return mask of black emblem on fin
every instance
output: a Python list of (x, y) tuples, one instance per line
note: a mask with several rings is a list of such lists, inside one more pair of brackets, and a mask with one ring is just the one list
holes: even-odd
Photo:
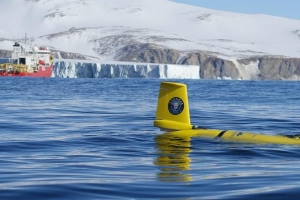
[(178, 115), (181, 114), (184, 109), (184, 103), (182, 99), (178, 97), (176, 97), (172, 98), (169, 102), (168, 107), (169, 112), (174, 115)]

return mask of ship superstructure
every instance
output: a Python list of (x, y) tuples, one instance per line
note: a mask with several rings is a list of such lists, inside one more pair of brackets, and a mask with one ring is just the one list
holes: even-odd
[(13, 46), (13, 50), (10, 62), (6, 63), (0, 65), (0, 76), (20, 76), (43, 77), (51, 77), (53, 69), (53, 56), (50, 50), (46, 47), (39, 47), (35, 46), (27, 49), (26, 46), (23, 46), (16, 42)]

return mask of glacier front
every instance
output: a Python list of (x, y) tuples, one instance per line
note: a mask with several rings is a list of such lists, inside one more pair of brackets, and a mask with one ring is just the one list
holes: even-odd
[(74, 60), (60, 59), (54, 61), (54, 67), (52, 77), (69, 78), (149, 78), (172, 79), (200, 79), (200, 66), (194, 65), (183, 65), (163, 64), (145, 63), (123, 62), (118, 61), (105, 62), (86, 60)]

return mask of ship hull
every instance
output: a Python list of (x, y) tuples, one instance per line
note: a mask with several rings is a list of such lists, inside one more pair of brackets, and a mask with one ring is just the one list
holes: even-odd
[(10, 73), (4, 72), (0, 72), (0, 76), (11, 77), (43, 77), (47, 78), (51, 77), (53, 69), (53, 65), (45, 67), (44, 66), (40, 66), (38, 70), (39, 71), (33, 72), (25, 72), (15, 73), (17, 72)]

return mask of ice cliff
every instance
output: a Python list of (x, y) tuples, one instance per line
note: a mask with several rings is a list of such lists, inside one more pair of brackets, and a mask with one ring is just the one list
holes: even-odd
[(200, 77), (199, 73), (200, 67), (196, 65), (180, 65), (164, 64), (142, 63), (118, 62), (103, 62), (80, 60), (56, 60), (54, 64), (54, 68), (53, 72), (52, 77), (71, 78), (150, 78), (173, 79), (199, 79)]

